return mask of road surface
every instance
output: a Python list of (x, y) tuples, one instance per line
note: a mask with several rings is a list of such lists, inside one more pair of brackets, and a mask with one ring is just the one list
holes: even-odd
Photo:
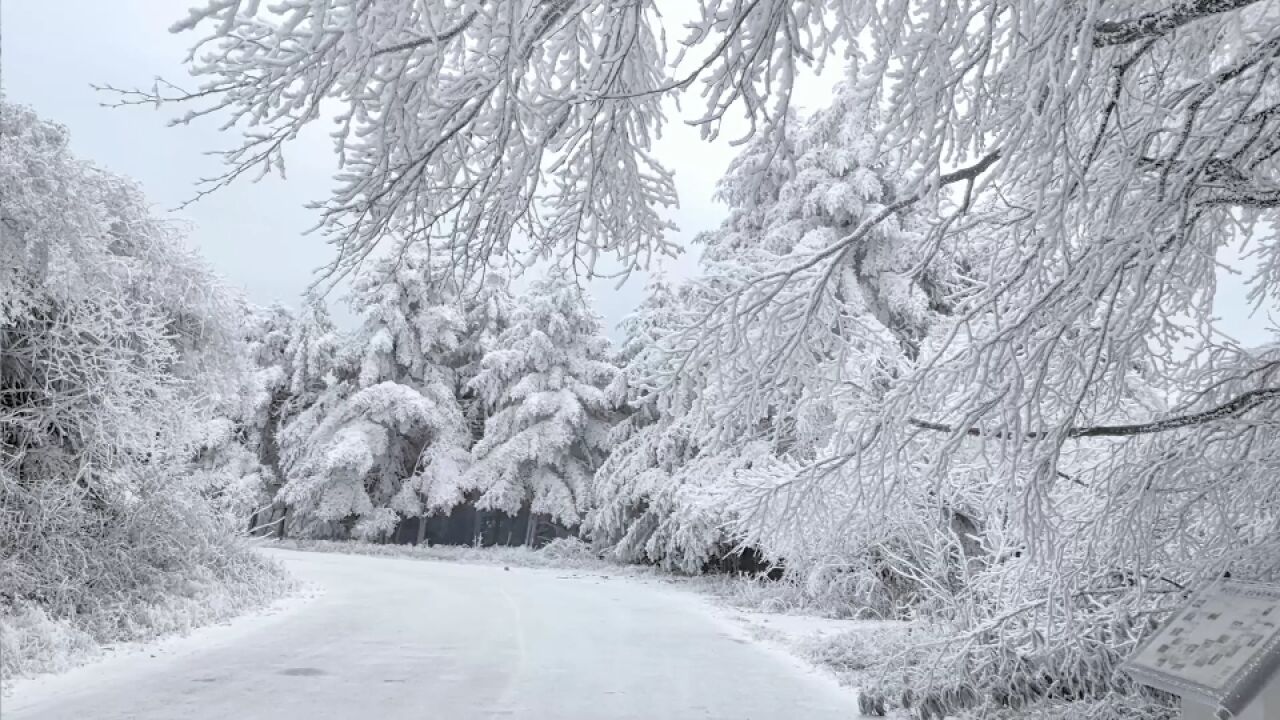
[(268, 615), (253, 616), (59, 674), (20, 683), (0, 704), (2, 720), (364, 720), (462, 720), (504, 718), (539, 720), (691, 719), (756, 720), (846, 720), (857, 717), (855, 697), (827, 677), (751, 640), (703, 597), (661, 584), (583, 572), (498, 567), (271, 549), (266, 551), (281, 560), (297, 578), (319, 589), (314, 596)]

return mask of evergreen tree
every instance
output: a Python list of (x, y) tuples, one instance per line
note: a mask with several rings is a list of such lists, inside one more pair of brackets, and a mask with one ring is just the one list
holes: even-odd
[(281, 432), (287, 421), (316, 402), (333, 367), (335, 331), (325, 306), (319, 299), (310, 299), (298, 315), (279, 303), (265, 308), (244, 304), (239, 314), (246, 318), (241, 339), (239, 385), (237, 391), (220, 401), (218, 411), (206, 422), (193, 463), (193, 478), (228, 514), (248, 523), (249, 531), (283, 531), (284, 505), (276, 498), (284, 483)]
[(461, 293), (467, 330), (456, 356), (456, 391), (474, 441), (478, 441), (482, 436), (488, 409), (471, 382), (481, 371), (484, 355), (499, 348), (502, 335), (510, 326), (514, 303), (507, 275), (490, 270)]
[(400, 257), (380, 261), (373, 270), (357, 280), (351, 305), (363, 318), (362, 325), (337, 356), (333, 373), (311, 407), (301, 412), (286, 429), (288, 479), (281, 493), (293, 516), (289, 524), (307, 534), (386, 538), (403, 519), (450, 508), (463, 499), (459, 479), (467, 464), (470, 437), (456, 393), (456, 363), (468, 326), (458, 297), (426, 254), (410, 250)]
[(600, 319), (589, 307), (576, 285), (559, 274), (540, 279), (521, 297), (506, 331), (501, 334), (496, 347), (485, 354), (480, 371), (470, 384), (488, 411), (483, 437), (472, 450), (475, 461), (467, 481), (480, 492), (478, 507), (498, 509), (514, 515), (527, 505), (533, 515), (545, 515), (566, 526), (578, 526), (583, 512), (590, 506), (590, 479), (595, 468), (607, 452), (612, 408), (607, 389), (619, 372), (610, 361), (610, 347)]
[(708, 386), (700, 367), (686, 367), (677, 372), (678, 358), (671, 351), (669, 341), (679, 328), (690, 322), (697, 299), (697, 289), (690, 285), (675, 287), (656, 280), (642, 304), (619, 325), (624, 337), (619, 355), (623, 367), (609, 391), (626, 414), (611, 430), (609, 455), (599, 467), (593, 479), (594, 503), (584, 525), (594, 544), (629, 562), (651, 562), (673, 569), (697, 573), (721, 549), (731, 544), (725, 532), (727, 494), (733, 491), (725, 479), (729, 469), (699, 461), (698, 407)]
[(236, 392), (222, 399), (215, 414), (207, 420), (193, 461), (192, 478), (230, 515), (248, 521), (250, 530), (256, 526), (258, 510), (270, 504), (271, 496), (279, 484), (277, 433), (281, 411), (289, 395), (287, 345), (295, 323), (293, 313), (279, 303), (265, 308), (243, 303), (238, 314), (245, 319), (241, 337), (240, 382)]
[(288, 370), (288, 401), (283, 413), (285, 419), (310, 406), (332, 380), (332, 372), (339, 335), (322, 298), (307, 298), (294, 323), (284, 351)]

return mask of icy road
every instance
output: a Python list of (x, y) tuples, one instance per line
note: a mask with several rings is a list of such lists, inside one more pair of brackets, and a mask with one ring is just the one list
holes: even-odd
[(116, 656), (63, 674), (21, 682), (0, 703), (2, 720), (363, 720), (464, 720), (496, 718), (575, 720), (719, 718), (726, 720), (817, 720), (856, 717), (854, 696), (827, 678), (772, 649), (758, 645), (701, 596), (660, 584), (574, 571), (537, 570), (279, 550), (265, 551), (282, 561), (295, 576), (319, 590), (310, 599), (286, 602), (272, 614), (252, 616)]

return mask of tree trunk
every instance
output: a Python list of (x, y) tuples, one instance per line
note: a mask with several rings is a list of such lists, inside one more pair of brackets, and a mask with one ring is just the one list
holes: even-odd
[(532, 549), (537, 539), (537, 532), (539, 519), (537, 514), (530, 510), (526, 529), (525, 545)]
[(425, 516), (419, 516), (417, 519), (417, 538), (414, 545), (419, 545), (423, 544), (426, 534), (427, 524), (427, 520)]

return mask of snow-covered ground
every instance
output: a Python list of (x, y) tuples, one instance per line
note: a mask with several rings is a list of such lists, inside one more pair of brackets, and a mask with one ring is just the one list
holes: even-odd
[(807, 666), (776, 647), (758, 642), (760, 621), (743, 622), (744, 615), (716, 607), (708, 598), (663, 583), (578, 571), (422, 562), (404, 559), (266, 549), (312, 590), (269, 611), (164, 642), (117, 651), (112, 657), (63, 674), (19, 681), (0, 707), (4, 720), (214, 720), (439, 717), (455, 720), (502, 717), (607, 720), (615, 718), (836, 719), (856, 718), (856, 697), (826, 673)]

